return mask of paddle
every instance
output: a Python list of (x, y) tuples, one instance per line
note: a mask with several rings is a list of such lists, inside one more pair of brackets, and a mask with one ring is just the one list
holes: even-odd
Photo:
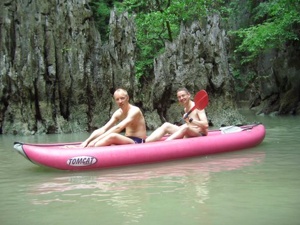
[(221, 127), (220, 129), (222, 134), (234, 133), (239, 132), (246, 130), (252, 129), (254, 127), (262, 123), (258, 123), (256, 124), (255, 124), (243, 127), (244, 128), (237, 126), (231, 126)]
[(243, 129), (237, 126), (228, 126), (226, 127), (221, 127), (220, 129), (222, 134), (233, 133), (239, 132), (244, 130)]
[(206, 91), (204, 90), (199, 90), (201, 91), (197, 92), (194, 98), (194, 100), (195, 106), (190, 110), (189, 111), (184, 117), (184, 119), (186, 119), (192, 111), (196, 109), (196, 108), (200, 110), (203, 110), (208, 104), (208, 95)]

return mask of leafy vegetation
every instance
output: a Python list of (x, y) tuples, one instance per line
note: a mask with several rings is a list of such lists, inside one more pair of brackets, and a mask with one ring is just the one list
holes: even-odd
[[(135, 17), (135, 21), (137, 28), (137, 40), (138, 52), (136, 66), (136, 75), (138, 78), (147, 76), (152, 73), (153, 67), (153, 59), (164, 50), (164, 45), (166, 41), (173, 41), (179, 33), (181, 24), (189, 25), (192, 21), (200, 19), (207, 16), (207, 12), (218, 11), (228, 23), (233, 22), (228, 19), (233, 17), (237, 22), (237, 28), (242, 27), (231, 32), (236, 38), (234, 43), (235, 47), (235, 57), (239, 58), (241, 63), (245, 63), (253, 61), (258, 56), (269, 49), (278, 48), (283, 48), (289, 41), (299, 41), (300, 31), (300, 0), (246, 0), (242, 3), (238, 0), (220, 0), (216, 1), (212, 0), (122, 0), (117, 1), (107, 0), (92, 0), (91, 6), (96, 16), (96, 20), (98, 24), (102, 37), (108, 37), (108, 28), (109, 12), (113, 7), (117, 8), (120, 12), (127, 11), (131, 15)], [(246, 10), (246, 14), (250, 14), (249, 18), (243, 19), (246, 15), (239, 13), (241, 9)], [(239, 20), (243, 20), (248, 22), (243, 23)]]
[(166, 41), (172, 42), (177, 36), (179, 33), (181, 23), (187, 24), (204, 16), (206, 16), (208, 9), (216, 1), (208, 0), (166, 0), (125, 0), (117, 7), (121, 11), (127, 10), (131, 15), (135, 15), (135, 20), (137, 27), (137, 38), (138, 54), (136, 66), (136, 75), (138, 78), (150, 74), (153, 68), (153, 59), (162, 52)]
[(243, 57), (240, 63), (245, 63), (253, 61), (259, 55), (270, 49), (275, 49), (284, 48), (289, 41), (299, 41), (300, 31), (299, 33), (300, 23), (300, 4), (299, 0), (271, 0), (259, 3), (256, 7), (254, 7), (250, 13), (252, 14), (253, 22), (250, 26), (243, 28), (233, 32), (239, 39), (235, 52), (243, 54)]
[[(137, 0), (126, 0), (122, 1), (115, 1), (114, 6), (121, 12), (127, 11), (131, 15), (135, 17), (135, 21), (137, 28), (137, 40), (138, 52), (136, 66), (136, 75), (138, 78), (150, 74), (153, 69), (153, 59), (162, 52), (166, 41), (172, 42), (177, 36), (179, 33), (181, 24), (188, 24), (195, 20), (201, 19), (203, 16), (205, 17), (208, 11), (219, 2), (223, 2), (221, 0), (216, 1), (212, 0)], [(96, 20), (99, 20), (99, 26), (103, 26), (108, 14), (108, 8), (112, 6), (112, 1), (102, 0), (93, 0), (93, 10), (97, 16)], [(107, 29), (102, 28), (102, 36), (107, 36)]]
[(110, 11), (113, 7), (115, 3), (115, 1), (109, 0), (91, 0), (90, 4), (89, 4), (94, 14), (95, 21), (100, 32), (103, 41), (108, 40), (109, 28)]

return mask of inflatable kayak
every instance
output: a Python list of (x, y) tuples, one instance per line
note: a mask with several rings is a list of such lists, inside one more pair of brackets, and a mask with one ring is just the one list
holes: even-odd
[(78, 143), (62, 143), (40, 144), (14, 142), (14, 149), (31, 162), (39, 165), (64, 170), (87, 170), (116, 167), (138, 164), (158, 162), (169, 160), (173, 160), (182, 158), (200, 156), (246, 149), (259, 145), (263, 140), (265, 136), (265, 127), (261, 124), (256, 124), (252, 125), (247, 125), (239, 127), (231, 126), (223, 128), (219, 130), (210, 130), (206, 136), (166, 141), (162, 140), (155, 142), (139, 144), (117, 145), (98, 147), (81, 148)]

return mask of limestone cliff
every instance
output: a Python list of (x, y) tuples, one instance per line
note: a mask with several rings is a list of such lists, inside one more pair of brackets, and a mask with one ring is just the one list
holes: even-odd
[(132, 91), (135, 85), (134, 72), (135, 44), (135, 27), (125, 13), (119, 17), (112, 12), (110, 24), (111, 32), (108, 44), (102, 44), (99, 33), (94, 24), (92, 14), (87, 1), (83, 0), (37, 1), (39, 0), (27, 1), (5, 0), (1, 2), (1, 12), (0, 95), (1, 104), (0, 109), (0, 122), (3, 133), (23, 134), (38, 133), (74, 132), (92, 129), (101, 125), (109, 118), (113, 104), (111, 95), (116, 87), (122, 86)]
[(244, 122), (242, 118), (236, 111), (236, 105), (234, 99), (234, 92), (233, 79), (230, 73), (227, 52), (227, 46), (228, 40), (225, 31), (220, 28), (220, 19), (218, 15), (213, 15), (201, 23), (196, 21), (189, 27), (181, 26), (181, 32), (176, 40), (172, 43), (166, 43), (165, 53), (154, 60), (154, 71), (155, 77), (151, 89), (151, 110), (155, 110), (160, 113), (160, 118), (154, 126), (159, 125), (160, 121), (165, 121), (180, 120), (183, 110), (177, 103), (176, 94), (177, 89), (181, 87), (185, 87), (189, 89), (191, 93), (195, 93), (204, 88), (208, 92), (210, 100), (206, 111), (210, 120), (217, 126), (224, 124), (240, 123)]
[[(221, 28), (219, 16), (213, 15), (205, 21), (195, 22), (189, 27), (182, 26), (180, 34), (174, 42), (165, 44), (165, 52), (154, 60), (153, 77), (139, 85), (135, 77), (136, 41), (134, 19), (125, 14), (118, 15), (112, 10), (110, 21), (110, 35), (107, 43), (102, 43), (100, 35), (95, 26), (88, 0), (67, 0), (49, 1), (27, 0), (23, 1), (11, 0), (3, 0), (0, 4), (0, 133), (11, 134), (33, 134), (89, 131), (104, 124), (116, 108), (111, 95), (117, 87), (124, 87), (129, 91), (131, 102), (141, 107), (145, 115), (148, 129), (154, 129), (165, 121), (175, 122), (181, 119), (182, 108), (177, 105), (176, 90), (185, 85), (193, 94), (202, 89), (207, 89), (210, 99), (207, 111), (209, 118), (215, 125), (243, 123), (244, 119), (237, 113), (234, 82), (228, 58), (228, 46), (229, 40), (224, 29)], [(269, 73), (258, 72), (258, 77), (246, 91), (244, 96), (253, 96), (248, 104), (252, 107), (259, 107), (258, 111), (269, 113), (277, 110), (282, 113), (299, 112), (299, 80), (297, 75), (299, 70), (291, 60), (297, 61), (299, 54), (295, 49), (293, 58), (282, 53), (274, 58), (274, 64), (270, 68), (270, 63), (263, 64)], [(284, 75), (287, 71), (289, 76)]]

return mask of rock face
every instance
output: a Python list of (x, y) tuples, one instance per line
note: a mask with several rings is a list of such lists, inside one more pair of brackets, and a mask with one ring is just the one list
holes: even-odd
[[(185, 87), (193, 94), (204, 88), (209, 94), (210, 101), (209, 106), (206, 111), (210, 120), (216, 125), (235, 123), (242, 123), (244, 119), (235, 111), (236, 107), (234, 100), (234, 92), (233, 79), (230, 74), (226, 47), (227, 39), (224, 30), (220, 29), (220, 19), (218, 15), (213, 15), (204, 22), (194, 22), (189, 28), (181, 26), (181, 32), (177, 40), (171, 43), (166, 43), (165, 53), (163, 54), (154, 61), (154, 70), (155, 78), (151, 90), (151, 97), (152, 103), (150, 109), (159, 112), (160, 118), (154, 125), (155, 128), (163, 121), (180, 120), (183, 110), (177, 103), (176, 94), (177, 90), (181, 87)], [(231, 120), (226, 114), (231, 114), (235, 120)]]
[[(134, 20), (125, 13), (118, 16), (113, 10), (111, 13), (109, 42), (102, 43), (99, 33), (95, 26), (88, 0), (30, 1), (3, 0), (0, 4), (0, 133), (11, 134), (33, 134), (89, 131), (101, 126), (108, 120), (115, 108), (112, 95), (116, 88), (122, 87), (128, 90), (132, 103), (141, 107), (145, 115), (148, 129), (154, 129), (165, 121), (175, 122), (180, 120), (183, 109), (177, 105), (176, 90), (183, 86), (189, 89), (192, 95), (203, 88), (208, 92), (210, 99), (207, 115), (214, 125), (243, 123), (244, 119), (237, 113), (233, 78), (230, 73), (227, 49), (228, 40), (225, 31), (220, 28), (220, 19), (216, 14), (201, 22), (195, 22), (189, 27), (182, 26), (180, 35), (173, 43), (166, 43), (165, 52), (154, 60), (154, 72), (150, 81), (139, 86), (135, 76), (136, 41)], [(299, 79), (296, 78), (299, 70), (294, 67), (289, 67), (290, 61), (278, 62), (277, 70), (282, 74), (289, 68), (289, 78), (273, 73), (274, 76), (259, 76), (253, 87), (255, 92), (251, 106), (262, 105), (262, 110), (267, 108), (289, 113), (290, 104), (299, 105)], [(274, 109), (263, 102), (273, 102), (269, 99), (274, 99), (272, 106), (277, 105)], [(278, 95), (282, 96), (279, 106), (276, 99)], [(290, 86), (281, 86), (286, 81)], [(280, 67), (283, 62), (287, 67)], [(294, 96), (293, 103), (289, 100)]]
[(1, 103), (0, 120), (2, 133), (24, 134), (45, 133), (74, 132), (78, 131), (89, 130), (102, 125), (109, 117), (113, 107), (112, 94), (115, 88), (121, 86), (133, 91), (135, 85), (134, 72), (135, 44), (135, 27), (125, 13), (119, 17), (112, 12), (111, 21), (111, 34), (108, 44), (102, 44), (99, 33), (94, 25), (91, 11), (87, 1), (72, 1), (68, 0), (56, 1), (23, 1), (3, 0), (1, 4), (1, 13), (0, 96)]
[(300, 45), (298, 44), (294, 46), (290, 46), (283, 50), (275, 51), (271, 51), (267, 54), (262, 55), (256, 63), (257, 77), (250, 87), (250, 98), (249, 107), (255, 109), (259, 114), (291, 115), (300, 115), (300, 66), (299, 62), (300, 52)]

